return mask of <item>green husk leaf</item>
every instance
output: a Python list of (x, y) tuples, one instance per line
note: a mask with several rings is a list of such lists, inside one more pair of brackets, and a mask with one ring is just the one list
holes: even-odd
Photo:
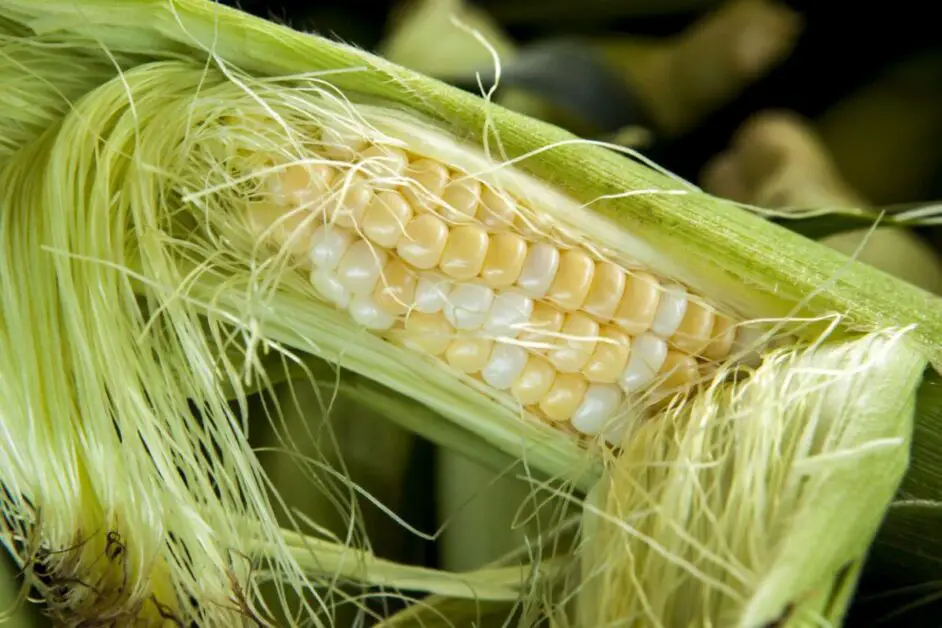
[(20, 146), (35, 138), (64, 115), (74, 100), (117, 74), (116, 63), (95, 55), (80, 52), (70, 55), (62, 55), (62, 45), (36, 37), (31, 37), (19, 24), (0, 18), (0, 74), (4, 87), (0, 94), (0, 164), (10, 158)]

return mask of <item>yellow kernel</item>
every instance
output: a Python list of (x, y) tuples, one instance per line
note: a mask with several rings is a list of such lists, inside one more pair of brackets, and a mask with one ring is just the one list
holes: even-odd
[(374, 185), (381, 184), (388, 188), (398, 186), (408, 166), (408, 158), (405, 152), (400, 149), (388, 146), (373, 145), (361, 152), (362, 170), (371, 180)]
[(521, 273), (526, 258), (528, 247), (527, 242), (521, 237), (512, 233), (498, 233), (493, 235), (483, 265), (481, 276), (488, 285), (496, 288), (500, 288), (512, 286)]
[(615, 383), (624, 371), (628, 360), (630, 349), (630, 338), (621, 331), (612, 326), (604, 326), (600, 330), (598, 343), (590, 359), (582, 370), (587, 380), (596, 383)]
[(455, 222), (465, 222), (473, 219), (477, 211), (481, 196), (481, 185), (478, 180), (462, 175), (456, 175), (446, 186), (442, 194), (443, 205), (442, 214), (449, 220)]
[(347, 228), (354, 228), (361, 223), (365, 210), (374, 197), (374, 190), (362, 173), (355, 173), (351, 176), (342, 178), (336, 183), (337, 191), (340, 196), (339, 200), (331, 200), (332, 206), (328, 207), (327, 219), (332, 221), (339, 226)]
[(286, 210), (268, 202), (253, 202), (248, 205), (247, 212), (247, 217), (251, 228), (256, 235), (266, 237), (273, 246), (280, 248), (287, 245), (287, 250), (294, 255), (306, 256), (315, 225), (314, 215), (310, 211), (303, 209)]
[(539, 407), (548, 418), (557, 422), (568, 421), (581, 403), (583, 399), (588, 386), (587, 382), (580, 374), (560, 373), (555, 379), (550, 389), (539, 402)]
[(511, 388), (511, 392), (518, 402), (525, 406), (538, 403), (548, 392), (556, 376), (556, 370), (543, 358), (532, 355), (528, 359), (526, 366)]
[(466, 337), (457, 339), (450, 343), (445, 354), (447, 362), (453, 367), (462, 372), (468, 374), (480, 372), (487, 365), (493, 345), (493, 340), (482, 338)]
[(422, 269), (431, 269), (438, 265), (445, 246), (448, 235), (448, 227), (440, 218), (433, 214), (427, 213), (418, 216), (409, 222), (397, 246), (397, 251), (400, 257), (412, 266)]
[(361, 223), (361, 228), (365, 236), (378, 245), (388, 248), (394, 247), (400, 240), (405, 232), (406, 227), (413, 218), (413, 211), (411, 206), (402, 194), (396, 191), (383, 191), (376, 195), (364, 211)]
[(609, 262), (602, 262), (596, 265), (591, 285), (582, 307), (588, 313), (604, 321), (608, 321), (612, 319), (624, 293), (627, 281), (627, 274), (618, 266)]
[(595, 263), (590, 257), (581, 251), (573, 249), (564, 252), (561, 256), (558, 269), (546, 297), (564, 311), (571, 311), (579, 309), (582, 305), (589, 290), (595, 270)]
[(478, 211), (478, 217), (485, 226), (492, 229), (507, 227), (513, 224), (516, 213), (516, 207), (509, 195), (505, 194), (500, 194), (489, 187), (485, 187), (481, 194), (481, 204)]
[(274, 174), (270, 186), (273, 202), (288, 207), (297, 207), (301, 206), (316, 210), (320, 208), (320, 202), (328, 190), (334, 175), (334, 170), (326, 164), (293, 164)]
[(397, 259), (393, 259), (385, 266), (374, 291), (374, 299), (379, 308), (391, 315), (396, 316), (404, 314), (411, 308), (414, 301), (415, 291), (417, 280), (414, 274), (408, 269), (406, 265)]
[[(551, 346), (557, 344), (557, 337), (565, 321), (565, 314), (545, 302), (535, 301), (529, 323), (524, 328), (520, 336), (521, 341), (536, 345)], [(543, 347), (535, 346), (533, 348), (538, 349)]]
[(736, 335), (736, 328), (733, 324), (733, 321), (728, 317), (717, 314), (715, 318), (711, 334), (711, 338), (710, 342), (703, 353), (704, 357), (713, 360), (721, 360), (725, 358), (730, 354)]
[(477, 276), (481, 269), (488, 249), (489, 239), (487, 232), (481, 227), (476, 225), (460, 225), (451, 229), (441, 258), (440, 267), (445, 274), (458, 279), (469, 279)]
[(697, 355), (704, 351), (710, 343), (715, 316), (715, 311), (706, 304), (690, 299), (687, 304), (684, 316), (678, 328), (670, 339), (671, 344), (679, 350), (692, 355)]
[(658, 374), (660, 381), (658, 386), (661, 391), (669, 393), (680, 392), (690, 387), (699, 377), (699, 371), (696, 360), (689, 355), (678, 351), (668, 351), (667, 355)]
[(659, 283), (655, 277), (647, 273), (639, 271), (633, 271), (627, 279), (624, 293), (613, 318), (616, 324), (631, 336), (637, 336), (650, 328), (654, 320), (660, 298)]
[(548, 357), (553, 364), (561, 373), (574, 373), (581, 370), (590, 359), (595, 349), (600, 329), (598, 323), (583, 312), (572, 312), (566, 316), (566, 320), (560, 332), (560, 336), (557, 340), (557, 346), (551, 350)]
[(431, 315), (412, 310), (405, 319), (404, 331), (402, 335), (404, 344), (412, 349), (436, 356), (443, 355), (455, 337), (455, 330), (440, 311)]
[(433, 210), (440, 206), (442, 196), (449, 178), (448, 169), (438, 161), (423, 158), (417, 160), (409, 165), (405, 173), (410, 183), (402, 186), (402, 192), (412, 205), (416, 212)]

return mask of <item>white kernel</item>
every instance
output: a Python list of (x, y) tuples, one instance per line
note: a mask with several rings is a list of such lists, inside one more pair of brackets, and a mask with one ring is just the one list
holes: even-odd
[(354, 321), (370, 330), (381, 331), (391, 328), (395, 322), (395, 318), (380, 308), (369, 294), (360, 294), (354, 296), (349, 305), (348, 309)]
[(620, 384), (625, 391), (631, 393), (642, 389), (653, 381), (667, 356), (667, 346), (664, 340), (650, 333), (646, 332), (636, 337), (633, 342), (628, 363), (621, 377)]
[(554, 279), (560, 263), (560, 254), (558, 249), (550, 244), (539, 242), (530, 247), (521, 272), (517, 280), (517, 286), (528, 296), (535, 298), (542, 298), (548, 290)]
[(494, 298), (485, 323), (485, 331), (496, 338), (516, 338), (521, 331), (526, 327), (531, 318), (534, 306), (533, 300), (520, 293), (510, 292), (502, 292)]
[(480, 328), (486, 320), (488, 312), (494, 299), (494, 291), (490, 288), (479, 284), (463, 283), (453, 288), (447, 298), (444, 309), (446, 318), (456, 329), (467, 330)]
[(422, 313), (429, 314), (436, 313), (444, 309), (450, 291), (452, 286), (448, 280), (436, 277), (422, 276), (418, 278), (415, 294), (415, 298), (414, 309)]
[(600, 433), (615, 413), (621, 403), (623, 396), (619, 386), (607, 384), (593, 384), (588, 387), (581, 403), (573, 415), (571, 421), (574, 428), (587, 435), (595, 435)]
[(508, 390), (519, 377), (527, 363), (528, 359), (527, 351), (518, 345), (503, 343), (496, 343), (492, 351), (488, 363), (482, 372), (482, 377), (488, 385), (498, 390)]
[(664, 338), (670, 338), (678, 329), (684, 317), (687, 306), (687, 293), (685, 288), (678, 284), (672, 284), (664, 287), (660, 297), (654, 320), (651, 327), (653, 332)]
[(388, 260), (388, 254), (383, 249), (371, 246), (366, 240), (358, 240), (349, 249), (339, 264), (337, 271), (338, 279), (354, 294), (372, 293)]
[(354, 236), (350, 231), (333, 225), (326, 224), (318, 226), (311, 237), (310, 258), (313, 265), (326, 270), (334, 270), (339, 264), (341, 260), (354, 241)]
[(346, 308), (350, 302), (351, 294), (349, 290), (341, 283), (335, 274), (330, 271), (323, 268), (315, 268), (312, 272), (310, 277), (312, 284), (317, 292), (326, 300), (331, 303), (342, 308)]

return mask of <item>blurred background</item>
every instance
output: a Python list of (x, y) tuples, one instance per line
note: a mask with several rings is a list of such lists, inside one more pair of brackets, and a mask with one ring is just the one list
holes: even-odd
[[(262, 17), (357, 46), (475, 93), (493, 84), (496, 54), (503, 70), (494, 101), (586, 137), (636, 149), (669, 170), (721, 197), (780, 211), (785, 225), (942, 295), (941, 234), (933, 224), (942, 195), (942, 44), (932, 3), (898, 1), (888, 5), (828, 1), (740, 0), (310, 0), (242, 0), (229, 3)], [(398, 428), (374, 412), (341, 398), (326, 404), (332, 393), (327, 385), (323, 390), (293, 390), (289, 426), (297, 431), (297, 446), (341, 469), (363, 492), (336, 481), (314, 486), (297, 482), (298, 468), (283, 457), (265, 454), (264, 462), (290, 505), (335, 533), (394, 561), (457, 570), (477, 568), (501, 557), (567, 515), (565, 503), (540, 500), (515, 468), (484, 468)], [(870, 563), (848, 625), (939, 625), (940, 607), (933, 604), (942, 572), (910, 573), (876, 551)], [(369, 603), (386, 616), (403, 606), (394, 598)], [(831, 217), (804, 217), (800, 210), (832, 209)], [(275, 435), (260, 435), (259, 448), (275, 444)], [(874, 218), (887, 213), (875, 231)], [(913, 601), (916, 607), (892, 614)], [(338, 627), (354, 619), (338, 617)]]

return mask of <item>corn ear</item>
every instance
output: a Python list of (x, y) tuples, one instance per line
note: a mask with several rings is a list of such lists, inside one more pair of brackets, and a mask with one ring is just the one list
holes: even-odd
[[(514, 404), (357, 326), (345, 314), (318, 301), (309, 281), (281, 258), (264, 252), (234, 212), (243, 200), (220, 165), (290, 145), (322, 116), (338, 115), (324, 101), (366, 118), (378, 133), (460, 169), (488, 172), (516, 193), (542, 201), (541, 213), (600, 249), (615, 251), (693, 287), (744, 317), (841, 319), (843, 332), (910, 326), (917, 350), (942, 365), (942, 306), (926, 293), (845, 258), (638, 163), (346, 46), (263, 22), (211, 2), (132, 0), (125, 3), (1, 0), (0, 15), (93, 56), (107, 50), (122, 70), (120, 77), (91, 90), (39, 136), (25, 138), (0, 174), (0, 230), (3, 258), (0, 396), (4, 397), (0, 466), (6, 489), (2, 503), (10, 533), (3, 538), (24, 565), (38, 555), (23, 540), (39, 539), (44, 570), (60, 580), (40, 583), (59, 618), (119, 621), (163, 618), (226, 626), (253, 614), (227, 602), (256, 597), (256, 564), (294, 588), (310, 593), (301, 612), (313, 617), (329, 613), (331, 602), (316, 591), (326, 580), (316, 558), (331, 552), (279, 529), (273, 498), (245, 432), (246, 382), (259, 367), (258, 353), (273, 352), (300, 363), (299, 353), (311, 353), (405, 395), (397, 408), (373, 388), (357, 395), (408, 421), (428, 423), (460, 448), (459, 431), (552, 477), (586, 487), (600, 474), (601, 450), (581, 446), (554, 426), (524, 418)], [(434, 417), (406, 417), (416, 400), (460, 428), (440, 428)], [(77, 573), (97, 587), (55, 596)], [(773, 595), (747, 611), (763, 618), (783, 604)], [(233, 344), (244, 346), (245, 364), (225, 359)], [(812, 340), (818, 331), (799, 324), (793, 333)], [(792, 568), (774, 572), (791, 589)], [(884, 483), (901, 470), (889, 464)], [(694, 404), (691, 417), (710, 414)], [(518, 159), (510, 169), (502, 151)]]

